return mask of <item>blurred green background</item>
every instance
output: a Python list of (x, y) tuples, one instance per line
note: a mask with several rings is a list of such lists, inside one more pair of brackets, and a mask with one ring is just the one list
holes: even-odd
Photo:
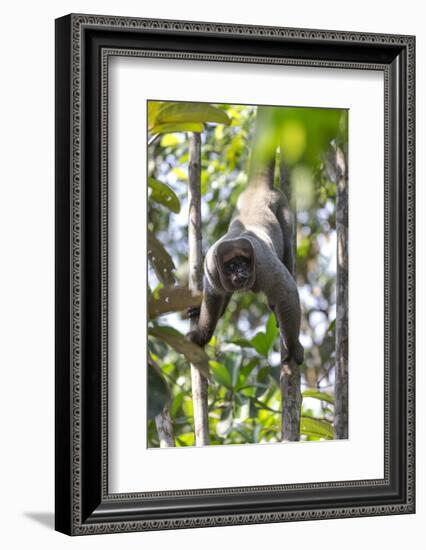
[[(334, 400), (336, 239), (336, 187), (326, 173), (327, 156), (337, 145), (347, 152), (348, 112), (340, 109), (273, 107), (269, 136), (278, 133), (297, 218), (297, 244), (296, 275), (303, 312), (300, 340), (305, 349), (305, 361), (301, 367), (303, 397), (301, 423), (301, 440), (333, 439)], [(202, 142), (202, 172), (201, 176), (203, 253), (226, 232), (238, 197), (247, 184), (247, 169), (257, 107), (243, 105), (148, 102), (149, 143), (148, 148), (148, 231), (151, 236), (148, 273), (149, 297), (154, 299), (169, 285), (187, 286), (187, 233), (188, 131), (200, 131)], [(275, 442), (280, 440), (280, 410), (279, 369), (280, 365), (279, 340), (275, 320), (269, 311), (264, 297), (253, 293), (235, 294), (210, 343), (206, 348), (212, 380), (209, 386), (209, 411), (210, 445)], [(148, 377), (148, 447), (159, 447), (154, 416), (168, 399), (177, 446), (194, 445), (190, 369), (187, 356), (165, 335), (167, 331), (177, 339), (189, 331), (189, 323), (179, 312), (163, 315), (152, 315), (149, 321), (151, 332), (148, 341), (151, 360), (156, 366)]]

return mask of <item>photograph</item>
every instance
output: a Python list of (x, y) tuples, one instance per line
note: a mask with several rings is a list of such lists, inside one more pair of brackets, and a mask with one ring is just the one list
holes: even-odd
[(55, 20), (55, 530), (74, 536), (207, 527), (413, 514), (415, 510), (415, 236), (415, 35), (391, 33), (316, 28), (70, 13)]
[(293, 441), (325, 441), (348, 438), (348, 387), (350, 372), (348, 361), (348, 133), (349, 109), (331, 108), (147, 100), (147, 304), (147, 446), (151, 448), (274, 443)]

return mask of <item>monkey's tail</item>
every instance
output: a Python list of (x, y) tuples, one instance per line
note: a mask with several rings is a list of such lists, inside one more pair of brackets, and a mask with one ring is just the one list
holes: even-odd
[(273, 189), (274, 185), (275, 161), (275, 154), (273, 159), (268, 159), (264, 161), (259, 160), (255, 161), (252, 159), (250, 167), (248, 183), (248, 187)]
[(283, 152), (280, 146), (279, 165), (279, 178), (280, 188), (288, 200), (290, 199), (291, 191), (289, 177), (289, 172), (287, 167), (285, 163)]
[(273, 109), (266, 107), (258, 107), (257, 110), (256, 120), (252, 145), (248, 175), (248, 185), (255, 187), (265, 187), (271, 190), (274, 186), (275, 160), (278, 142), (274, 135), (274, 123), (273, 119), (274, 113)]

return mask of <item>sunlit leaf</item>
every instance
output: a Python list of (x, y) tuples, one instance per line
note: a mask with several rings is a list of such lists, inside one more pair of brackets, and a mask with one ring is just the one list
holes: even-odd
[(298, 244), (297, 249), (297, 256), (300, 258), (306, 258), (310, 250), (311, 242), (309, 238), (302, 238)]
[(305, 397), (313, 398), (321, 400), (331, 404), (334, 404), (334, 397), (329, 394), (313, 389), (307, 389), (302, 392), (302, 396)]
[(200, 133), (204, 131), (204, 126), (202, 123), (194, 122), (179, 123), (175, 122), (176, 123), (167, 123), (157, 124), (150, 129), (150, 135), (163, 134), (183, 132), (195, 132)]
[(214, 377), (218, 383), (223, 385), (229, 388), (232, 388), (232, 380), (231, 375), (229, 371), (225, 365), (216, 361), (210, 361), (210, 367)]
[(175, 282), (174, 272), (175, 267), (171, 257), (160, 242), (149, 229), (147, 233), (148, 248), (147, 255), (148, 259), (154, 270), (158, 279), (166, 286), (172, 286)]
[(182, 405), (184, 398), (184, 394), (181, 390), (173, 399), (172, 403), (170, 407), (170, 414), (172, 418), (174, 418)]
[(148, 128), (152, 128), (152, 127), (155, 123), (155, 119), (157, 114), (163, 103), (158, 101), (148, 101)]
[(270, 344), (268, 339), (265, 333), (261, 332), (259, 332), (251, 339), (251, 343), (254, 348), (255, 348), (257, 352), (265, 357), (267, 357), (269, 352)]
[(174, 147), (179, 144), (182, 143), (182, 136), (175, 135), (177, 134), (175, 133), (167, 133), (169, 134), (164, 134), (160, 142), (161, 147)]
[(177, 446), (194, 446), (195, 442), (195, 437), (193, 432), (188, 432), (177, 436), (176, 441)]
[(166, 184), (154, 178), (150, 177), (148, 179), (148, 186), (151, 190), (150, 199), (164, 206), (170, 210), (175, 213), (179, 213), (181, 205), (179, 200), (177, 196), (173, 190)]
[(309, 435), (331, 440), (334, 439), (334, 431), (332, 426), (328, 421), (307, 417), (302, 417), (300, 421), (300, 430), (302, 434)]
[(268, 318), (266, 325), (266, 337), (269, 345), (269, 349), (271, 349), (277, 337), (279, 332), (275, 315), (271, 313)]
[(185, 103), (187, 102), (176, 103), (170, 102), (172, 103), (165, 103), (158, 112), (156, 118), (156, 123), (184, 123), (193, 122), (210, 123), (219, 123), (229, 125), (231, 122), (225, 111), (206, 103)]
[(185, 287), (173, 286), (175, 287), (167, 287), (159, 289), (156, 293), (148, 297), (148, 306), (149, 318), (152, 319), (156, 317), (167, 313), (183, 311), (190, 307), (196, 307), (200, 306), (202, 298), (201, 293), (194, 292)]
[(188, 173), (183, 170), (182, 168), (176, 167), (171, 170), (171, 171), (179, 180), (186, 181), (188, 180)]
[(283, 121), (281, 128), (281, 146), (285, 161), (288, 165), (292, 165), (298, 161), (305, 151), (307, 140), (307, 136), (305, 126), (298, 120), (292, 119), (288, 119)]
[(193, 418), (193, 402), (191, 397), (187, 396), (185, 396), (182, 404), (182, 408), (184, 412), (185, 415), (189, 418)]
[(204, 377), (210, 380), (209, 362), (209, 358), (203, 349), (197, 345), (189, 341), (178, 331), (168, 326), (155, 326), (148, 330), (149, 334), (158, 338), (165, 342), (179, 353), (183, 354), (187, 360), (197, 368)]
[(241, 338), (231, 339), (230, 343), (245, 348), (243, 347), (253, 348), (253, 345), (251, 341), (244, 339)]

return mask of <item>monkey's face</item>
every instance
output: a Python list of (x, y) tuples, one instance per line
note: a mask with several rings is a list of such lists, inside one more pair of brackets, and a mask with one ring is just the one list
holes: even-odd
[(225, 277), (226, 277), (232, 287), (236, 290), (245, 288), (247, 284), (251, 279), (252, 271), (251, 259), (243, 256), (237, 256), (224, 263), (223, 269)]
[(244, 238), (226, 240), (220, 243), (216, 251), (215, 259), (222, 287), (228, 292), (232, 292), (251, 288), (255, 280), (255, 273), (254, 250), (252, 245), (248, 239)]

